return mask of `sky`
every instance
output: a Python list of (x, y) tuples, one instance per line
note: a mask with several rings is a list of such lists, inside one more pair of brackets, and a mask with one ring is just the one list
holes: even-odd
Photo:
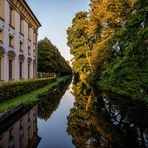
[(82, 11), (88, 11), (89, 9), (89, 0), (26, 0), (26, 1), (38, 19), (42, 25), (40, 29), (39, 28), (39, 33), (38, 40), (42, 39), (46, 37), (50, 39), (53, 44), (58, 48), (61, 53), (61, 55), (67, 60), (69, 60), (73, 57), (70, 55), (70, 51), (68, 46), (66, 45), (67, 41), (67, 34), (66, 32), (67, 28), (71, 26), (72, 20), (77, 12)]

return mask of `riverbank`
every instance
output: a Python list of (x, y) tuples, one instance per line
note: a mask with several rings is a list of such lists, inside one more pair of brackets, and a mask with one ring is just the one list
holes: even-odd
[(56, 78), (58, 79), (54, 82), (49, 84), (44, 87), (37, 89), (29, 93), (16, 97), (10, 100), (5, 101), (4, 103), (0, 103), (0, 113), (12, 108), (19, 104), (23, 104), (21, 105), (26, 106), (28, 107), (32, 105), (33, 104), (37, 103), (39, 99), (38, 98), (39, 95), (46, 92), (53, 87), (57, 86), (60, 83), (66, 81), (67, 77), (68, 76), (63, 76), (65, 77)]
[(49, 78), (40, 78), (25, 80), (12, 81), (8, 82), (4, 82), (0, 83), (0, 103), (5, 102), (7, 100), (12, 99), (18, 96), (23, 95), (30, 92), (43, 87), (49, 84), (50, 83), (52, 83), (56, 81), (56, 78), (52, 77), (47, 77)]
[[(71, 88), (70, 84), (71, 82), (71, 78), (69, 77), (70, 78), (66, 79), (60, 83), (57, 87), (52, 87), (53, 92), (49, 91), (40, 96), (40, 101), (39, 102), (28, 109), (24, 108), (0, 124), (0, 131), (1, 143), (2, 147), (7, 147), (7, 142), (9, 146), (11, 143), (15, 143), (14, 147), (19, 147), (21, 142), (22, 142), (24, 146), (29, 147), (67, 147), (74, 148), (73, 144), (71, 140), (71, 136), (68, 135), (67, 130), (67, 117), (70, 112), (70, 109), (73, 107), (74, 103), (74, 97), (71, 93)], [(57, 139), (61, 139), (58, 141), (57, 143)], [(11, 139), (8, 137), (12, 137)], [(9, 131), (11, 130), (12, 132)]]

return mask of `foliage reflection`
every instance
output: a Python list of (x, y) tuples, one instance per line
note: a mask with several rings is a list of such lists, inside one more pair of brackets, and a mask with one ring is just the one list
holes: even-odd
[(67, 118), (68, 118), (68, 126), (67, 131), (72, 137), (73, 142), (76, 146), (78, 148), (86, 147), (91, 148), (95, 148), (99, 147), (104, 148), (126, 148), (130, 147), (139, 148), (148, 148), (148, 109), (147, 105), (143, 102), (139, 101), (131, 101), (129, 98), (105, 91), (100, 91), (96, 89), (90, 89), (81, 82), (74, 84), (73, 91), (76, 101), (73, 108), (71, 109), (70, 114)]
[(64, 84), (62, 81), (62, 83), (48, 91), (48, 93), (46, 93), (40, 96), (40, 99), (43, 100), (39, 102), (38, 107), (38, 117), (45, 120), (48, 120), (53, 112), (58, 108), (60, 101), (62, 97), (67, 89), (71, 82), (71, 78), (69, 78)]

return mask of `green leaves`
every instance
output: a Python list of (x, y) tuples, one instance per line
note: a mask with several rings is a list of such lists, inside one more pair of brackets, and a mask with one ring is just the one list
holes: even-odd
[(57, 48), (51, 43), (49, 39), (46, 38), (44, 39), (40, 41), (39, 40), (38, 47), (38, 70), (39, 72), (43, 72), (60, 73), (62, 75), (68, 74), (72, 73), (71, 67), (70, 66), (61, 55)]
[(135, 11), (137, 13), (133, 13), (131, 18), (130, 16), (126, 21), (125, 28), (121, 27), (122, 32), (121, 34), (121, 31), (116, 33), (115, 34), (112, 39), (111, 38), (113, 44), (117, 43), (123, 46), (121, 46), (123, 50), (120, 51), (122, 56), (118, 56), (109, 63), (105, 70), (102, 74), (101, 80), (99, 83), (100, 85), (110, 89), (124, 94), (129, 95), (135, 98), (140, 98), (147, 99), (148, 93), (147, 95), (148, 85), (148, 54), (147, 45), (148, 33), (148, 29), (144, 24), (145, 19), (144, 16), (145, 12), (143, 8), (143, 3), (140, 3), (140, 0), (132, 7), (132, 8), (131, 12)]
[(0, 84), (0, 102), (2, 102), (9, 99), (12, 99), (17, 96), (25, 94), (38, 88), (40, 88), (48, 84), (56, 81), (56, 79), (54, 78), (42, 78), (38, 79), (26, 80), (21, 81), (11, 82), (5, 82)]
[(70, 52), (74, 57), (73, 65), (73, 69), (75, 73), (79, 74), (79, 78), (83, 79), (83, 78), (87, 76), (88, 72), (91, 71), (91, 66), (89, 62), (90, 58), (89, 54), (88, 53), (90, 50), (90, 45), (89, 38), (87, 34), (87, 24), (88, 26), (87, 13), (85, 12), (78, 12), (75, 16), (75, 17), (72, 22), (72, 26), (68, 28), (67, 32), (68, 36), (67, 38), (68, 40), (67, 44), (70, 48)]
[(148, 86), (148, 26), (148, 11), (147, 13), (148, 1), (146, 0), (138, 0), (134, 1), (128, 0), (91, 0), (90, 9), (89, 13), (83, 12), (78, 12), (72, 22), (72, 26), (67, 30), (68, 38), (68, 45), (70, 48), (71, 54), (74, 56), (73, 67), (75, 73), (79, 74), (79, 79), (87, 85), (90, 84), (94, 84), (98, 80), (100, 86), (113, 90), (117, 92), (133, 96), (147, 98)]

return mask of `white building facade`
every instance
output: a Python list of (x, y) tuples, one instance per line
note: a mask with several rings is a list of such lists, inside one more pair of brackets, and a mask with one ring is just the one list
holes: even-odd
[(41, 25), (25, 1), (26, 0), (0, 0), (0, 82), (5, 81), (9, 81), (27, 79), (31, 79), (36, 77), (37, 75), (37, 41), (38, 29)]

